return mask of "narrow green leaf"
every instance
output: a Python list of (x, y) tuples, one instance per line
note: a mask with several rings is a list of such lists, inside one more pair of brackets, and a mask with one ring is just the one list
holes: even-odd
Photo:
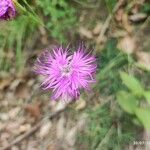
[(136, 114), (136, 115), (140, 121), (146, 129), (150, 130), (150, 108), (137, 108), (135, 112)]
[(140, 96), (143, 94), (143, 89), (139, 81), (133, 76), (126, 74), (128, 73), (122, 72), (121, 71), (120, 75), (123, 82), (131, 91), (133, 94)]
[(114, 8), (117, 1), (118, 0), (105, 0), (106, 4), (107, 7), (109, 12), (112, 13), (113, 9)]
[(121, 91), (117, 93), (117, 100), (120, 106), (127, 112), (131, 114), (134, 114), (134, 112), (137, 107), (137, 102), (134, 96), (129, 93), (124, 91)]
[(150, 104), (150, 91), (145, 91), (144, 94), (144, 96), (149, 104)]

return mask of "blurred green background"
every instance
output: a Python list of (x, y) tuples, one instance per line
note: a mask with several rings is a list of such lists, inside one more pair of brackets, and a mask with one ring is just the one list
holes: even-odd
[[(134, 141), (150, 141), (150, 82), (150, 42), (149, 38), (150, 32), (150, 20), (149, 16), (150, 12), (150, 4), (145, 0), (81, 0), (38, 0), (28, 1), (29, 6), (21, 0), (18, 0), (19, 3), (28, 10), (29, 14), (23, 14), (19, 13), (15, 19), (10, 21), (0, 21), (0, 28), (0, 99), (1, 107), (0, 115), (7, 111), (14, 106), (9, 105), (9, 101), (6, 93), (14, 93), (15, 89), (18, 85), (12, 90), (12, 82), (19, 79), (19, 86), (27, 82), (29, 78), (36, 84), (35, 75), (32, 74), (32, 67), (37, 56), (45, 49), (50, 48), (54, 45), (69, 45), (76, 46), (83, 41), (88, 49), (92, 49), (97, 58), (98, 67), (97, 72), (97, 82), (93, 88), (93, 92), (90, 96), (87, 92), (83, 92), (81, 102), (75, 103), (69, 112), (70, 116), (69, 119), (73, 122), (82, 114), (88, 114), (87, 124), (82, 132), (79, 132), (76, 137), (76, 149), (81, 150), (119, 150), (126, 149), (147, 148), (147, 144), (134, 143)], [(14, 98), (17, 106), (22, 107), (24, 103), (31, 103), (33, 95), (37, 96), (31, 92), (27, 92), (28, 98), (24, 97)], [(3, 108), (3, 104), (8, 100), (8, 104)], [(1, 124), (6, 122), (0, 117)], [(18, 100), (20, 99), (28, 99), (26, 102)], [(25, 115), (23, 111), (19, 115)], [(33, 83), (32, 88), (36, 90)], [(41, 106), (42, 111), (45, 107)], [(9, 80), (12, 76), (14, 78)], [(49, 103), (49, 101), (44, 103)], [(76, 110), (76, 105), (78, 106)]]

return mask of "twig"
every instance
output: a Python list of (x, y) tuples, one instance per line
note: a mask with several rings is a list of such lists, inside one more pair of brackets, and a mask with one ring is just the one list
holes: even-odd
[(0, 149), (1, 150), (6, 150), (12, 147), (12, 146), (17, 144), (32, 134), (38, 130), (45, 121), (45, 120), (49, 119), (53, 119), (54, 117), (58, 115), (66, 109), (66, 108), (70, 103), (70, 102), (66, 105), (64, 105), (66, 106), (60, 109), (55, 112), (51, 113), (50, 115), (45, 117), (40, 121), (33, 127), (28, 131), (22, 135), (18, 136), (17, 138), (8, 145)]
[[(108, 28), (109, 28), (110, 22), (112, 18), (112, 14), (109, 14), (104, 23), (100, 33), (97, 39), (97, 43), (101, 43), (103, 41), (104, 37), (105, 34)], [(125, 0), (119, 0), (116, 4), (112, 12), (113, 13), (115, 13), (120, 7), (121, 6), (123, 5)]]

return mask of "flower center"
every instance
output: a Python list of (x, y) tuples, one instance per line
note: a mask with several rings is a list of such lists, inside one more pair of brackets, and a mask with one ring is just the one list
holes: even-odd
[(64, 76), (68, 76), (72, 73), (72, 69), (71, 69), (70, 65), (66, 65), (62, 68), (61, 72), (63, 77)]

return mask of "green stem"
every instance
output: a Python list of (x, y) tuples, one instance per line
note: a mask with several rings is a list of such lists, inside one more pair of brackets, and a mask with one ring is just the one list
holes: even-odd
[(43, 22), (39, 17), (34, 11), (32, 7), (30, 6), (26, 0), (23, 0), (23, 1), (26, 5), (30, 11), (33, 15), (33, 19), (37, 22), (41, 24), (39, 25), (45, 26)]
[(45, 26), (43, 22), (37, 15), (31, 7), (27, 2), (26, 0), (23, 0), (24, 2), (30, 10), (30, 12), (24, 7), (17, 2), (18, 1), (13, 1), (14, 4), (18, 10), (24, 14), (26, 14), (30, 17), (36, 22), (43, 26)]
[(18, 1), (13, 1), (13, 2), (17, 9), (21, 12), (26, 13), (28, 11), (24, 8), (26, 7), (24, 7), (17, 2)]

